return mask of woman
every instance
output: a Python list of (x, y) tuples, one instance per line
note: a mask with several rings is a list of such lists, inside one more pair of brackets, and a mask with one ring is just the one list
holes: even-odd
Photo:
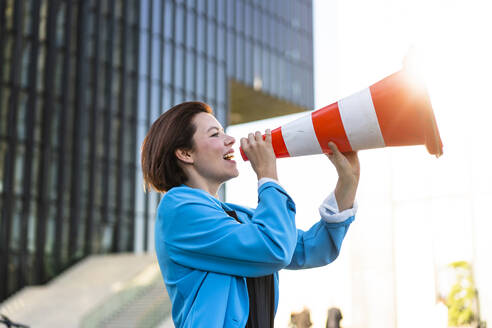
[(295, 204), (288, 194), (278, 183), (275, 157), (271, 143), (270, 131), (266, 131), (265, 141), (259, 131), (241, 139), (241, 145), (258, 177), (258, 205), (256, 209), (221, 202), (216, 195), (221, 184), (239, 174), (233, 158), (235, 139), (225, 133), (208, 105), (198, 102), (187, 102), (175, 106), (160, 116), (151, 127), (142, 145), (142, 168), (146, 186), (165, 194), (160, 202), (155, 227), (156, 252), (163, 278), (172, 303), (172, 316), (176, 327), (273, 327), (273, 321), (278, 302), (278, 271), (284, 268), (301, 269), (323, 266), (331, 262), (338, 256), (342, 241), (355, 213), (353, 206), (359, 177), (357, 153), (341, 154), (333, 143), (329, 143), (333, 154), (328, 156), (336, 168), (339, 178), (335, 190), (320, 207), (321, 220), (307, 231), (297, 230), (295, 224)]

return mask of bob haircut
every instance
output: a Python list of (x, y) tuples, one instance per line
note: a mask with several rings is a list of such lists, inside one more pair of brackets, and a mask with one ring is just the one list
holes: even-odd
[(212, 114), (212, 110), (209, 105), (201, 102), (184, 102), (173, 107), (164, 113), (153, 123), (146, 136), (142, 144), (141, 151), (141, 164), (143, 173), (144, 185), (145, 190), (153, 189), (159, 192), (164, 193), (172, 188), (180, 185), (186, 182), (187, 178), (183, 170), (179, 165), (175, 152), (178, 149), (194, 149), (193, 136), (196, 131), (196, 127), (192, 121), (195, 115), (202, 112)]

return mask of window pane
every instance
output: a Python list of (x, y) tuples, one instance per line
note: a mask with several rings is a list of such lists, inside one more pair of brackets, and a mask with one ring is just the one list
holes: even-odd
[(165, 86), (163, 93), (163, 111), (166, 111), (171, 107), (172, 101), (171, 91), (170, 88), (166, 87)]
[(21, 86), (25, 88), (29, 87), (28, 86), (28, 81), (30, 58), (31, 48), (30, 43), (29, 43), (25, 45), (24, 49), (22, 49), (21, 73)]
[(186, 40), (186, 44), (188, 48), (195, 48), (195, 28), (194, 30), (196, 17), (195, 15), (192, 11), (188, 11), (187, 16), (187, 20), (186, 27), (187, 31)]
[(269, 20), (267, 16), (263, 13), (261, 13), (262, 26), (263, 28), (262, 29), (261, 42), (263, 42), (265, 44), (270, 44), (269, 40), (271, 25), (273, 21), (274, 20)]
[(197, 35), (197, 48), (199, 52), (205, 52), (205, 31), (206, 27), (205, 25), (205, 21), (203, 17), (199, 16), (198, 18)]
[[(3, 59), (5, 63), (9, 63), (12, 57), (13, 47), (13, 42), (12, 37), (7, 37), (5, 41), (4, 42), (4, 50), (3, 48), (4, 54), (4, 59)], [(3, 75), (4, 76), (0, 76), (0, 81), (6, 82), (10, 79), (10, 75), (11, 65), (4, 65), (3, 70), (4, 68)]]
[(262, 28), (261, 22), (262, 23), (260, 12), (257, 8), (253, 8), (253, 28), (254, 32), (253, 35), (254, 39), (259, 40), (260, 40), (261, 36)]
[(20, 198), (14, 200), (12, 205), (13, 209), (13, 214), (11, 218), (12, 222), (11, 231), (11, 235), (9, 249), (15, 252), (20, 250), (21, 228), (21, 220), (22, 206), (22, 202)]
[(270, 79), (271, 81), (270, 75), (271, 69), (272, 69), (270, 61), (270, 55), (269, 51), (265, 50), (263, 50), (263, 61), (262, 59), (263, 67), (262, 65), (263, 86), (269, 93), (270, 91)]
[(27, 94), (21, 91), (19, 99), (18, 108), (17, 129), (18, 137), (22, 142), (25, 138), (26, 130), (26, 115), (28, 115), (27, 100)]
[(171, 84), (172, 82), (172, 45), (169, 43), (165, 43), (164, 50), (164, 83), (167, 84)]
[(197, 3), (197, 9), (199, 13), (205, 13), (205, 7), (206, 1), (204, 0), (198, 0)]
[(186, 68), (185, 66), (186, 72), (186, 90), (189, 91), (194, 91), (194, 58), (194, 54), (190, 51), (188, 51), (186, 55)]
[(175, 66), (175, 84), (176, 88), (182, 88), (184, 87), (183, 82), (183, 66), (185, 58), (184, 57), (184, 51), (182, 47), (178, 46), (176, 49)]
[(217, 17), (219, 24), (221, 23), (225, 23), (225, 8), (226, 4), (224, 3), (228, 0), (217, 0), (218, 2), (218, 9), (217, 7), (218, 12)]
[[(4, 88), (0, 89), (1, 96), (0, 107), (0, 138), (6, 135), (7, 128), (8, 114), (8, 104), (10, 96), (10, 89), (8, 88)], [(4, 158), (0, 156), (0, 165), (2, 165)], [(0, 179), (1, 182), (3, 180), (1, 179)], [(1, 138), (0, 141), (1, 143)], [(1, 170), (0, 173), (1, 175)]]
[(153, 80), (159, 80), (161, 79), (160, 75), (161, 69), (160, 70), (161, 50), (161, 42), (159, 37), (154, 36), (152, 39), (152, 58), (151, 75)]
[(140, 7), (140, 27), (143, 29), (148, 29), (149, 27), (149, 2), (152, 0), (142, 0), (142, 4)]
[(0, 141), (0, 193), (4, 192), (3, 191), (3, 182), (4, 166), (4, 162), (6, 150), (6, 142), (4, 142), (1, 138)]
[(207, 82), (207, 96), (208, 100), (215, 99), (216, 84), (215, 80), (216, 76), (216, 66), (214, 62), (212, 61), (208, 61)]
[(196, 98), (194, 91), (186, 91), (185, 94), (185, 99), (190, 100), (192, 100)]
[(187, 3), (188, 7), (192, 8), (195, 7), (195, 0), (186, 0), (186, 5)]
[(159, 115), (160, 110), (159, 107), (159, 98), (160, 94), (159, 93), (160, 89), (158, 84), (153, 82), (151, 92), (151, 122), (155, 121)]
[(153, 0), (152, 14), (152, 33), (156, 34), (160, 34), (162, 21), (162, 0)]
[(224, 126), (227, 124), (227, 112), (226, 108), (224, 104), (217, 104), (214, 110), (215, 110), (215, 114), (219, 122)]
[(243, 61), (244, 55), (244, 41), (242, 37), (239, 35), (236, 39), (236, 74), (239, 80), (243, 80), (244, 78), (244, 59)]
[(177, 90), (175, 93), (174, 98), (175, 96), (174, 100), (174, 104), (178, 104), (183, 102), (184, 100), (184, 96), (182, 92)]
[(276, 20), (272, 20), (270, 26), (271, 26), (270, 33), (270, 40), (271, 44), (274, 49), (278, 49), (278, 45), (277, 34), (278, 23)]
[(178, 43), (184, 43), (184, 10), (182, 6), (178, 6), (176, 12), (176, 26), (175, 24), (176, 41)]
[(253, 47), (253, 64), (254, 78), (258, 78), (257, 77), (261, 79), (262, 72), (261, 69), (261, 50), (259, 46), (255, 45)]
[(208, 25), (207, 32), (207, 45), (208, 43), (207, 49), (208, 56), (215, 57), (215, 53), (216, 51), (215, 47), (216, 31), (216, 25), (210, 20), (207, 25)]
[(245, 71), (245, 81), (248, 85), (252, 85), (253, 81), (253, 74), (252, 59), (253, 55), (252, 50), (252, 46), (249, 40), (246, 40), (245, 45), (244, 53), (244, 57), (245, 65), (244, 63)]
[(244, 3), (241, 1), (237, 1), (236, 4), (236, 27), (238, 31), (244, 31)]
[[(207, 7), (208, 16), (211, 17), (216, 17), (216, 10), (215, 6), (216, 0), (208, 0)], [(204, 0), (200, 0), (202, 1)]]
[(164, 34), (166, 38), (172, 38), (174, 20), (173, 19), (173, 3), (170, 1), (166, 1), (165, 5), (165, 9), (164, 28), (165, 29)]
[(282, 81), (281, 77), (282, 71), (281, 71), (283, 66), (282, 64), (283, 60), (281, 57), (275, 56), (275, 60), (273, 61), (273, 65), (274, 71), (272, 77), (273, 92), (282, 96), (286, 95), (282, 92), (282, 88), (283, 84), (279, 82)]
[(147, 95), (148, 87), (147, 80), (145, 79), (141, 79), (139, 80), (138, 93), (138, 121), (141, 122), (145, 122), (147, 119)]
[(228, 31), (227, 34), (227, 69), (229, 73), (235, 76), (235, 39), (234, 35), (232, 31)]
[(196, 79), (197, 85), (197, 93), (199, 97), (203, 97), (205, 94), (205, 61), (203, 56), (198, 56), (197, 67), (197, 75)]
[(223, 27), (221, 26), (219, 26), (217, 32), (218, 32), (217, 37), (217, 58), (219, 62), (224, 61), (225, 59), (225, 41), (226, 43), (225, 36), (225, 31)]
[(223, 0), (226, 2), (227, 14), (227, 23), (228, 27), (232, 27), (235, 26), (235, 9), (236, 1), (231, 1)]
[(226, 99), (227, 86), (226, 83), (226, 74), (225, 69), (223, 65), (219, 65), (218, 67), (217, 74), (217, 85), (218, 91), (217, 89), (218, 101), (220, 103), (225, 103)]
[(293, 5), (294, 7), (294, 9), (292, 13), (292, 25), (296, 27), (296, 28), (301, 27), (302, 20), (304, 13), (304, 9), (305, 7), (299, 2), (295, 1)]
[(15, 155), (14, 179), (14, 181), (13, 190), (15, 195), (21, 195), (22, 192), (23, 174), (24, 161), (25, 151), (24, 145), (20, 144), (17, 147)]
[(252, 9), (250, 4), (248, 3), (247, 2), (244, 6), (245, 12), (244, 10), (245, 28), (246, 37), (251, 37), (252, 35)]

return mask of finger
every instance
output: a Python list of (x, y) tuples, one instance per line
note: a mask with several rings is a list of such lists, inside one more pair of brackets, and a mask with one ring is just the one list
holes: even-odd
[(248, 140), (250, 145), (254, 144), (256, 143), (255, 138), (253, 133), (249, 133), (248, 136)]
[(268, 128), (265, 132), (266, 138), (265, 136), (265, 140), (267, 143), (271, 143), (272, 141), (272, 137), (270, 128), (269, 130)]
[(349, 162), (353, 163), (358, 162), (358, 156), (357, 151), (351, 151), (343, 154), (349, 161)]
[(243, 137), (243, 138), (240, 139), (240, 142), (241, 146), (243, 149), (248, 147), (248, 139)]
[(352, 160), (356, 160), (358, 159), (358, 155), (357, 151), (352, 151), (345, 153), (345, 155), (346, 157), (351, 159)]
[(259, 142), (262, 140), (262, 135), (260, 131), (256, 131), (255, 134), (255, 139), (258, 143)]

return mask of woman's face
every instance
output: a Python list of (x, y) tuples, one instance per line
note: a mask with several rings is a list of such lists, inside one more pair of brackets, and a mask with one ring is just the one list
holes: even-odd
[(193, 137), (194, 147), (192, 151), (193, 161), (193, 167), (200, 176), (213, 183), (221, 183), (238, 176), (239, 173), (232, 155), (234, 151), (231, 146), (236, 142), (234, 138), (225, 134), (222, 127), (212, 114), (204, 113), (200, 113), (194, 116), (193, 121), (196, 127), (196, 131)]

